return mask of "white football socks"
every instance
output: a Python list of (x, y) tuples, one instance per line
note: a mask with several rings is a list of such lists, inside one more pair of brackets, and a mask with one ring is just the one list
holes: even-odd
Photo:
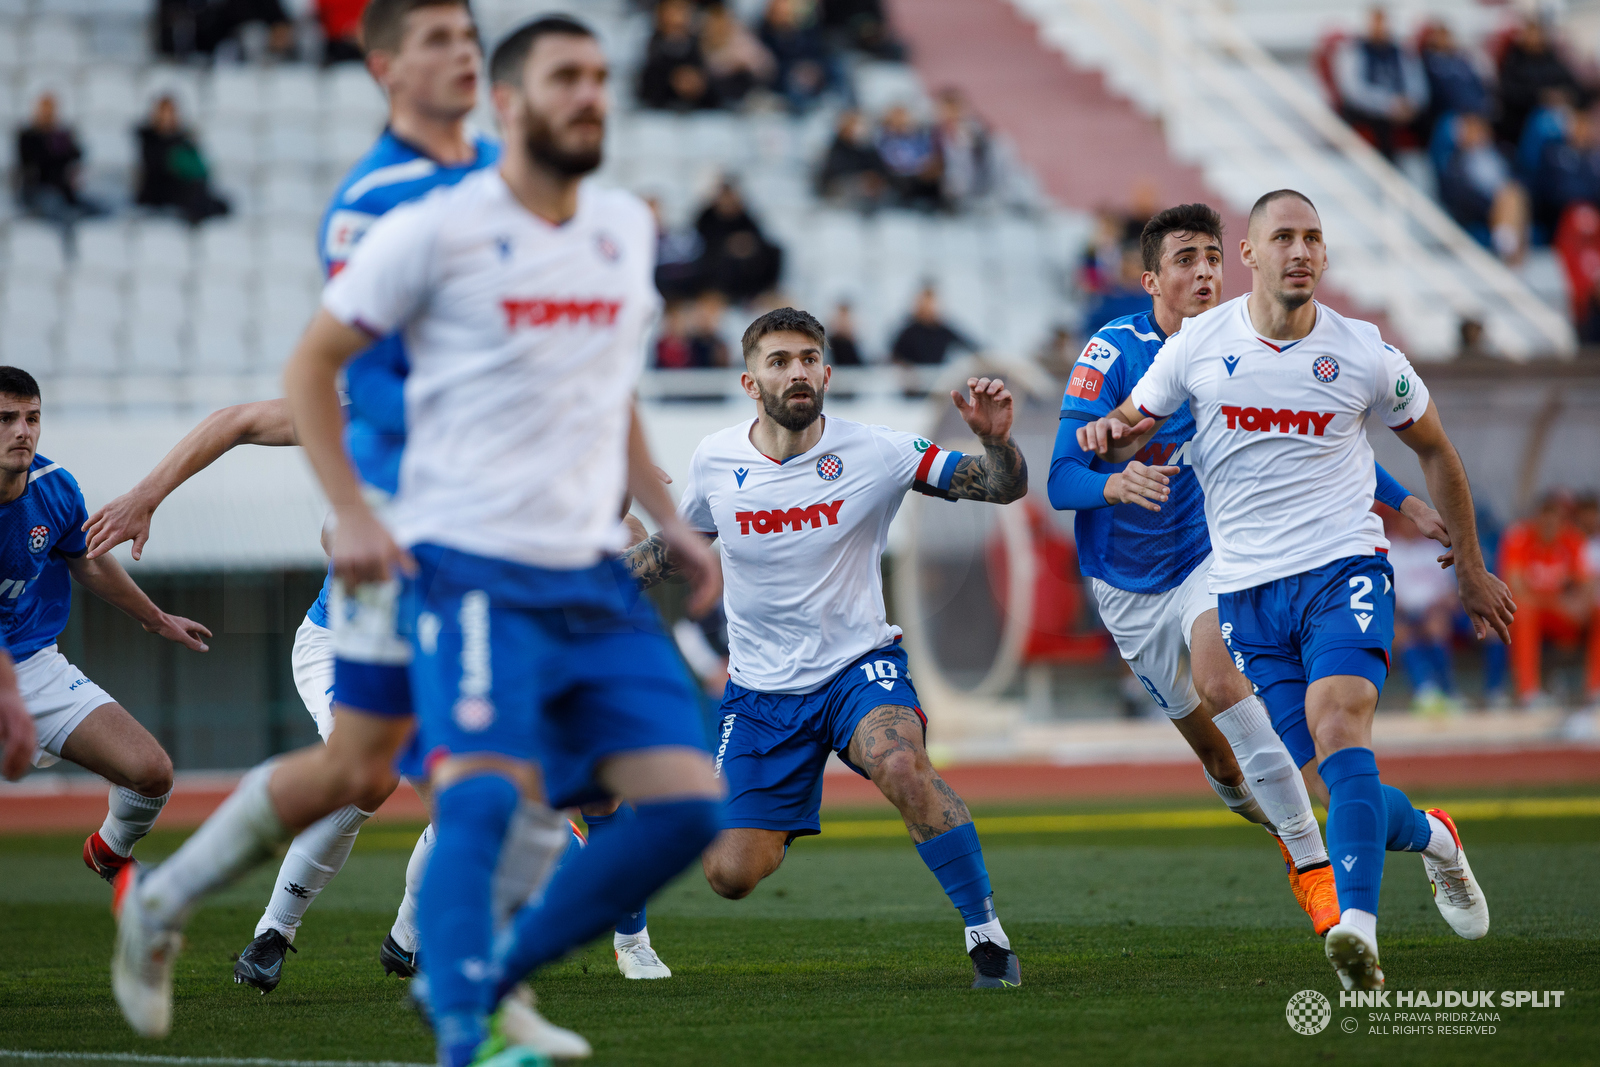
[(1303, 779), (1282, 741), (1273, 729), (1266, 709), (1257, 696), (1253, 695), (1214, 716), (1213, 721), (1229, 742), (1249, 787), (1299, 870), (1327, 862), (1328, 857)]
[(159, 797), (147, 797), (121, 786), (112, 786), (108, 798), (108, 813), (99, 831), (100, 837), (111, 850), (120, 856), (128, 857), (136, 843), (151, 831), (160, 813), (171, 797), (171, 790)]
[(1340, 924), (1352, 926), (1360, 930), (1367, 935), (1376, 943), (1377, 916), (1373, 913), (1360, 909), (1348, 908), (1342, 910), (1340, 917)]
[(1202, 765), (1202, 772), (1213, 790), (1229, 809), (1251, 822), (1271, 827), (1271, 822), (1255, 797), (1246, 781), (1237, 786), (1228, 786), (1217, 780)]
[(434, 850), (436, 839), (434, 828), (430, 823), (419, 837), (407, 865), (404, 896), (389, 934), (407, 954), (416, 952), (420, 938), (417, 923), (419, 893), (429, 861)]
[(623, 934), (614, 931), (613, 939), (614, 949), (620, 949), (632, 945), (642, 944), (648, 947), (651, 943), (648, 928), (646, 927), (633, 934)]
[(493, 903), (496, 926), (502, 925), (532, 897), (541, 892), (572, 839), (566, 817), (547, 806), (524, 798), (519, 804), (508, 828), (493, 882)]
[(200, 898), (239, 877), (271, 855), (276, 846), (290, 835), (272, 805), (268, 786), (276, 761), (271, 759), (248, 772), (233, 793), (178, 850), (141, 880), (139, 887), (141, 903), (151, 921), (169, 930), (180, 927)]
[(291, 943), (307, 909), (347, 861), (360, 827), (373, 815), (350, 804), (312, 824), (295, 837), (283, 861), (269, 904), (255, 930), (256, 937), (270, 929), (276, 929)]
[(968, 953), (981, 942), (985, 940), (991, 941), (1003, 948), (1010, 949), (1010, 942), (1001, 925), (1000, 921), (996, 918), (979, 925), (965, 927), (963, 951)]
[(1431, 814), (1426, 815), (1431, 831), (1431, 836), (1428, 844), (1423, 851), (1429, 858), (1442, 863), (1453, 863), (1456, 859), (1459, 850), (1454, 837), (1444, 822)]

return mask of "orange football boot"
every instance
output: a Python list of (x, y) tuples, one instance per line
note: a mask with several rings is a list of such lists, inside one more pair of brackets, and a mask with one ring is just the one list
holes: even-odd
[(109, 847), (97, 831), (84, 840), (83, 859), (88, 868), (108, 882), (114, 882), (119, 872), (132, 861), (131, 857), (120, 856)]
[(1290, 854), (1281, 838), (1273, 834), (1273, 838), (1279, 846), (1285, 865), (1289, 884), (1297, 905), (1304, 909), (1306, 908), (1305, 892), (1298, 872)]
[(1289, 852), (1280, 838), (1275, 837), (1283, 857), (1290, 887), (1297, 903), (1312, 921), (1316, 935), (1321, 936), (1339, 922), (1340, 914), (1331, 865), (1326, 865), (1303, 872), (1298, 871)]

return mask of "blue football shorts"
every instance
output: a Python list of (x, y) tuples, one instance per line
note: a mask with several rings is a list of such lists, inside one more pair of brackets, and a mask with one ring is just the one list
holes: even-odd
[(729, 792), (724, 811), (724, 827), (748, 827), (788, 832), (791, 837), (819, 834), (824, 765), (831, 750), (865, 778), (866, 773), (848, 761), (848, 748), (861, 721), (876, 707), (898, 705), (914, 709), (926, 733), (926, 721), (908, 671), (906, 654), (897, 643), (866, 653), (809, 694), (762, 693), (728, 682), (719, 712), (714, 741), (715, 765)]
[(1393, 572), (1384, 553), (1343, 558), (1309, 571), (1217, 597), (1222, 634), (1246, 677), (1257, 687), (1275, 728), (1299, 767), (1316, 758), (1315, 747), (1306, 724), (1305, 697), (1308, 684), (1326, 676), (1353, 675), (1367, 678), (1381, 691), (1389, 671), (1394, 625)]
[(613, 559), (576, 571), (548, 570), (425, 544), (412, 549), (420, 571), (404, 585), (400, 615), (414, 649), (409, 679), (417, 710), (421, 751), (430, 763), (447, 754), (496, 753), (540, 764), (550, 805), (561, 808), (604, 798), (609, 794), (593, 780), (597, 764), (616, 753), (660, 747), (685, 747), (707, 751), (704, 723), (693, 684), (653, 608), (621, 563)]

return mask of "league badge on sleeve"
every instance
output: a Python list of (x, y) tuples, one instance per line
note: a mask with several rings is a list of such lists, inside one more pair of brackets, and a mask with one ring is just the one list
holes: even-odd
[(1120, 357), (1120, 350), (1101, 337), (1096, 336), (1089, 341), (1079, 358), (1078, 364), (1088, 364), (1103, 374)]
[(817, 463), (817, 472), (820, 478), (825, 481), (831, 481), (836, 480), (842, 475), (844, 467), (841, 459), (835, 454), (830, 453), (821, 457)]
[(1314, 361), (1312, 369), (1315, 379), (1325, 384), (1333, 382), (1339, 376), (1339, 365), (1336, 359), (1330, 356), (1321, 356)]
[(29, 530), (28, 541), (29, 552), (36, 555), (45, 551), (49, 545), (50, 531), (46, 525), (38, 525)]

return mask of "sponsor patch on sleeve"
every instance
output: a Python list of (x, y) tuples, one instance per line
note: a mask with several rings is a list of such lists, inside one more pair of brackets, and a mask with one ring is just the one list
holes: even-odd
[(1091, 339), (1079, 357), (1079, 364), (1089, 364), (1103, 374), (1120, 357), (1120, 350), (1101, 337), (1097, 336)]
[(1099, 398), (1104, 379), (1103, 374), (1094, 368), (1080, 363), (1074, 367), (1071, 373), (1067, 395), (1071, 397), (1092, 401)]
[(329, 218), (324, 241), (324, 257), (331, 262), (338, 263), (348, 259), (357, 244), (366, 231), (378, 217), (368, 213), (342, 209), (332, 212)]

